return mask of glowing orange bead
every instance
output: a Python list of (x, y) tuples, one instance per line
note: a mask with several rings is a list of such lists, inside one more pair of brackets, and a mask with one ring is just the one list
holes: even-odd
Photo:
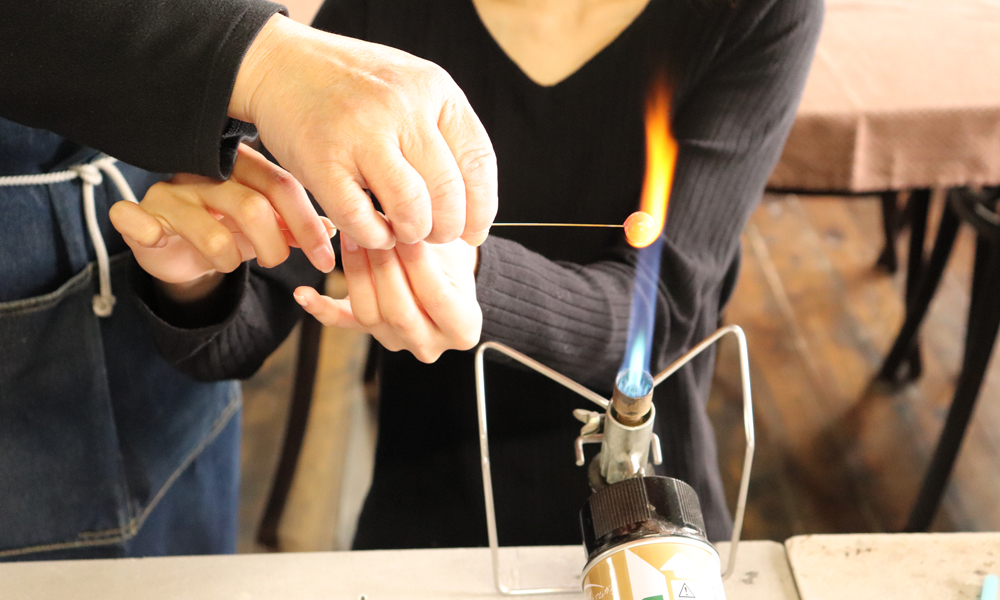
[(638, 211), (631, 214), (624, 223), (624, 229), (627, 240), (632, 246), (639, 248), (648, 246), (654, 242), (659, 232), (656, 227), (652, 215), (642, 211)]

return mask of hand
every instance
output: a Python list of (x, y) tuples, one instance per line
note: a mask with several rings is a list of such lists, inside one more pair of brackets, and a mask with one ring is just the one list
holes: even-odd
[[(366, 248), (391, 249), (396, 241), (446, 243), (460, 237), (474, 246), (484, 241), (497, 210), (496, 160), (488, 135), (459, 88), (444, 70), (434, 64), (392, 48), (321, 32), (277, 15), (266, 24), (246, 54), (238, 74), (229, 107), (230, 116), (256, 124), (263, 142), (278, 160), (312, 192), (336, 226)], [(377, 213), (364, 189), (370, 189), (380, 201), (387, 220)]]
[(300, 287), (294, 291), (295, 299), (324, 325), (361, 329), (369, 333), (390, 351), (409, 350), (419, 361), (433, 363), (445, 351), (451, 349), (468, 350), (478, 343), (482, 327), (482, 313), (476, 298), (475, 273), (478, 249), (459, 239), (447, 244), (433, 245), (423, 242), (412, 244), (398, 244), (391, 250), (366, 250), (342, 233), (342, 261), (349, 294), (348, 298), (336, 300), (321, 295), (310, 287)]
[[(177, 301), (193, 301), (205, 296), (212, 291), (221, 279), (221, 274), (233, 271), (243, 262), (256, 257), (260, 266), (273, 267), (285, 261), (292, 247), (298, 247), (297, 237), (319, 225), (324, 228), (327, 244), (335, 231), (329, 220), (318, 216), (301, 185), (280, 168), (247, 146), (241, 145), (231, 178), (224, 182), (193, 175), (179, 175), (151, 187), (139, 205), (123, 200), (111, 207), (110, 216), (112, 223), (132, 250), (141, 267), (161, 282), (167, 295)], [(334, 260), (331, 247), (328, 264), (332, 270)]]

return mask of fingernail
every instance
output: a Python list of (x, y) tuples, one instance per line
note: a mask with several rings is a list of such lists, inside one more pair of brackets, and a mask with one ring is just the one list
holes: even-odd
[(358, 250), (358, 246), (356, 242), (350, 237), (345, 234), (341, 234), (342, 241), (343, 247), (346, 252), (355, 252)]
[(326, 229), (328, 234), (331, 238), (335, 236), (337, 232), (336, 226), (329, 219), (325, 217), (320, 217), (320, 218), (324, 225)]
[(297, 293), (296, 293), (294, 294), (293, 295), (294, 299), (302, 306), (306, 306), (307, 302), (305, 296), (301, 294)]
[(488, 228), (479, 232), (471, 233), (462, 237), (469, 245), (474, 246), (478, 246), (485, 242), (488, 237), (490, 232), (490, 228)]
[(326, 273), (331, 272), (335, 266), (336, 262), (335, 256), (331, 245), (327, 244), (320, 247), (320, 270)]

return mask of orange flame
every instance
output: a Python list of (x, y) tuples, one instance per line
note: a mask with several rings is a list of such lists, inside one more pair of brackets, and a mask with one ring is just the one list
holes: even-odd
[(656, 79), (647, 102), (645, 120), (647, 148), (646, 171), (641, 200), (640, 209), (652, 217), (652, 227), (642, 233), (641, 239), (629, 239), (630, 244), (638, 248), (649, 246), (659, 237), (663, 229), (668, 207), (678, 150), (678, 145), (672, 133), (670, 125), (670, 92), (664, 78)]

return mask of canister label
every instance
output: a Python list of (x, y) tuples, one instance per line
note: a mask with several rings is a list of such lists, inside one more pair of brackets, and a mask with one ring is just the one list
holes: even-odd
[(585, 572), (583, 580), (583, 591), (586, 600), (725, 600), (720, 571), (720, 558), (712, 547), (707, 544), (691, 540), (672, 538), (660, 538), (653, 540), (644, 540), (616, 548), (592, 561)]

